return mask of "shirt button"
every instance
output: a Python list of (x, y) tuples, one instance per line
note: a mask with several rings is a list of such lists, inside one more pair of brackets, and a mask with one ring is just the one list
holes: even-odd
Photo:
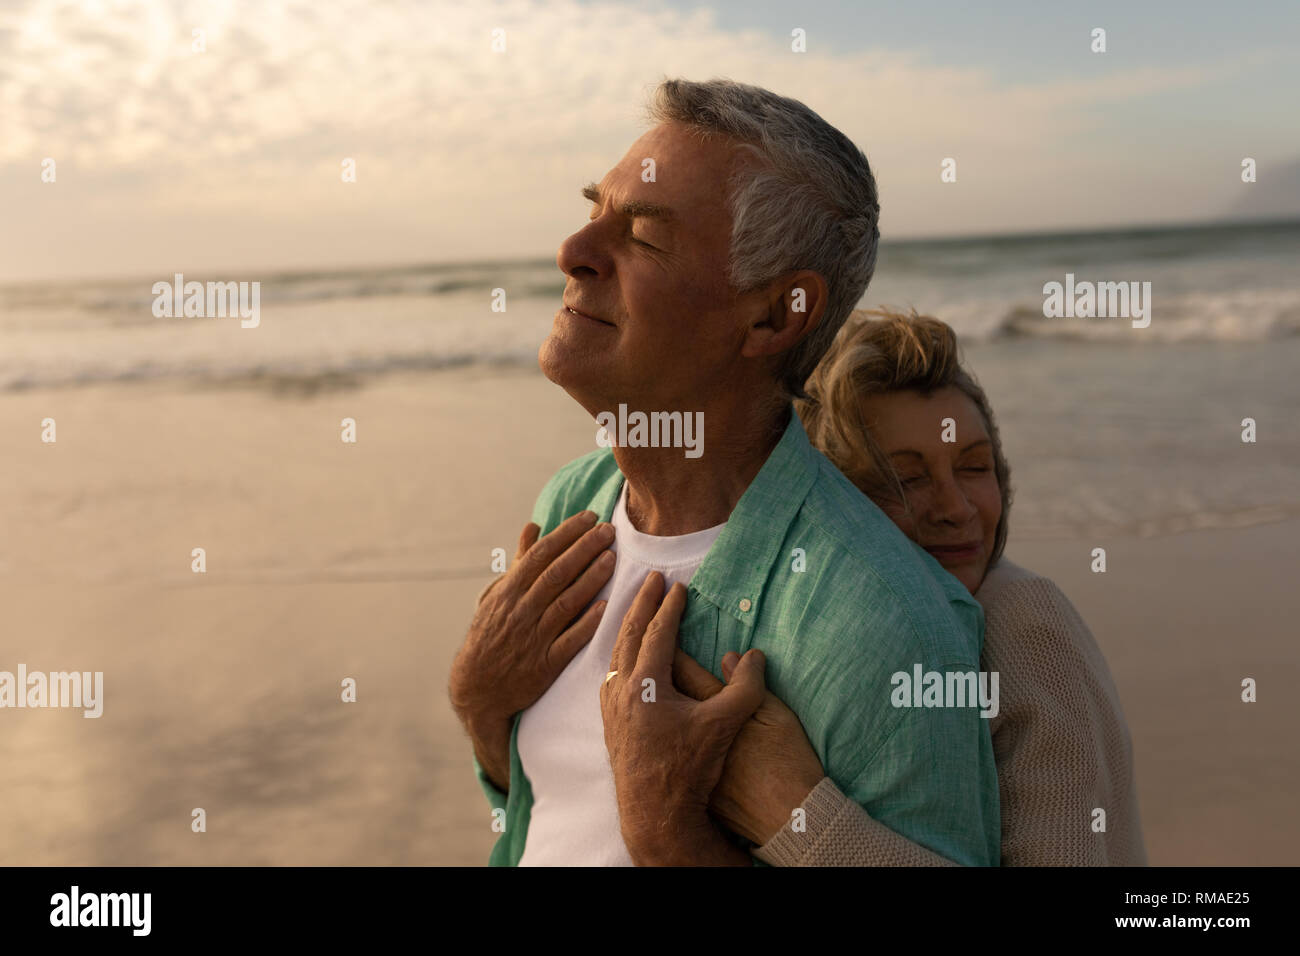
[(751, 609), (752, 605), (751, 601), (747, 598), (742, 598), (739, 603), (739, 609), (743, 612), (747, 612)]

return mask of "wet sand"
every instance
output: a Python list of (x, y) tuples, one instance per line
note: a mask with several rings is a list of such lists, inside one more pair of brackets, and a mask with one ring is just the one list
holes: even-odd
[[(339, 378), (198, 389), (160, 383), (18, 392), (1, 395), (0, 602), (6, 610), (0, 669), (104, 671), (104, 714), (95, 720), (73, 710), (0, 710), (0, 862), (11, 864), (483, 864), (494, 839), (488, 808), (471, 774), (469, 746), (446, 702), (446, 677), (496, 546), (510, 553), (542, 484), (558, 466), (594, 447), (594, 425), (579, 406), (535, 372), (482, 369), (392, 376), (365, 384)], [(1292, 810), (1300, 781), (1297, 621), (1300, 617), (1300, 521), (1154, 537), (1011, 539), (1009, 558), (1054, 578), (1082, 611), (1108, 658), (1134, 735), (1144, 834), (1154, 864), (1293, 864), (1300, 856), (1300, 827)], [(1089, 572), (1089, 552), (1107, 547), (1109, 572)], [(1259, 703), (1240, 702), (1241, 679), (1259, 681)], [(357, 420), (357, 444), (340, 442), (341, 420)], [(57, 420), (57, 443), (39, 441), (45, 417)], [(342, 703), (340, 681), (356, 679), (357, 703)], [(192, 573), (192, 549), (205, 548), (207, 573)], [(207, 832), (192, 832), (191, 812), (205, 809)]]

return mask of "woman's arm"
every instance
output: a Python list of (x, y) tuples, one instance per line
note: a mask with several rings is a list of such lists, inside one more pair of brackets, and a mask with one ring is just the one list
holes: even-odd
[[(773, 865), (824, 866), (939, 866), (956, 864), (911, 841), (871, 818), (857, 803), (844, 795), (826, 774), (796, 714), (769, 690), (760, 708), (738, 734), (727, 755), (722, 777), (711, 796), (709, 811), (720, 822), (755, 845), (754, 856)], [(679, 649), (674, 662), (673, 682), (680, 691), (703, 701), (726, 686)], [(723, 676), (729, 681), (738, 656), (730, 652), (722, 661)]]
[(844, 795), (829, 777), (825, 777), (804, 799), (800, 807), (804, 812), (801, 827), (794, 817), (763, 845), (751, 851), (760, 860), (774, 866), (957, 866), (953, 862), (903, 837), (871, 818), (861, 806)]
[[(1000, 717), (992, 722), (1002, 810), (1002, 866), (1146, 866), (1135, 787), (1130, 739), (1116, 690), (1103, 657), (1088, 628), (1066, 597), (1047, 579), (1037, 578), (1010, 585), (988, 611), (984, 668), (1000, 673)], [(767, 727), (752, 735), (748, 726), (738, 737), (711, 806), (717, 817), (757, 845), (753, 855), (772, 865), (815, 866), (939, 866), (956, 864), (884, 827), (826, 777), (797, 804), (762, 785), (817, 758), (795, 715), (771, 694)], [(723, 663), (724, 676), (729, 675), (730, 655)]]
[[(722, 778), (711, 797), (710, 813), (722, 823), (757, 846), (752, 853), (762, 862), (780, 866), (953, 866), (958, 865), (873, 820), (860, 805), (843, 794), (825, 772), (796, 714), (769, 690), (757, 713), (744, 726), (728, 753)], [(725, 686), (685, 654), (678, 651), (673, 682), (686, 693), (699, 698), (710, 696)], [(733, 653), (724, 656), (721, 667), (728, 682), (738, 657)]]

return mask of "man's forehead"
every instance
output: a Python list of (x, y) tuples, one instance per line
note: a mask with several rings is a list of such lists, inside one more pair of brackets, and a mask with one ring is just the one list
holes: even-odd
[(670, 221), (690, 218), (691, 211), (721, 207), (725, 199), (725, 188), (738, 158), (734, 143), (723, 137), (702, 141), (683, 127), (672, 124), (654, 128), (634, 144), (620, 162), (606, 174), (598, 184), (591, 184), (582, 191), (591, 200), (593, 191), (603, 199), (612, 199), (621, 206), (627, 206), (629, 213)]

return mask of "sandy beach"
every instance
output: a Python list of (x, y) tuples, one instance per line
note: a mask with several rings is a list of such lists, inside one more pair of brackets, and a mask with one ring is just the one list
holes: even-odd
[[(488, 808), (471, 773), (469, 745), (446, 702), (446, 677), (496, 546), (512, 550), (539, 488), (558, 466), (593, 447), (594, 425), (576, 403), (534, 371), (482, 368), (354, 381), (344, 376), (195, 388), (165, 382), (17, 391), (1, 395), (0, 600), (6, 610), (1, 669), (103, 671), (104, 716), (86, 720), (79, 711), (22, 709), (0, 712), (0, 862), (7, 864), (318, 864), (483, 865), (494, 839)], [(1293, 864), (1300, 855), (1300, 828), (1292, 808), (1300, 783), (1295, 621), (1300, 618), (1300, 521), (1149, 537), (1011, 539), (1008, 557), (1055, 579), (1086, 618), (1111, 663), (1133, 734), (1147, 851), (1154, 864)], [(1108, 574), (1090, 573), (1088, 552), (1099, 543), (1108, 548)], [(1259, 681), (1258, 703), (1240, 702), (1243, 677)], [(341, 680), (356, 679), (357, 703), (341, 702)], [(45, 417), (57, 421), (57, 443), (39, 440)], [(345, 417), (357, 422), (356, 444), (339, 440)], [(191, 832), (191, 811), (205, 809), (207, 832)], [(194, 548), (205, 548), (206, 573), (190, 570)]]

